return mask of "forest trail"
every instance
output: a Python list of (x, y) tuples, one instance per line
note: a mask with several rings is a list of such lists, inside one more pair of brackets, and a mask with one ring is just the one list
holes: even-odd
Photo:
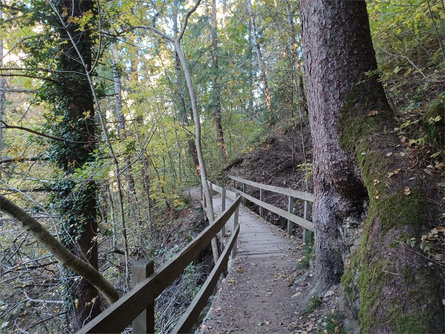
[[(295, 290), (293, 283), (297, 277), (301, 275), (302, 271), (298, 270), (298, 258), (301, 247), (298, 247), (296, 240), (287, 237), (284, 231), (266, 221), (240, 204), (239, 220), (240, 226), (240, 231), (236, 256), (230, 267), (228, 275), (224, 281), (210, 310), (200, 329), (202, 333), (236, 333), (240, 332), (253, 333), (293, 333), (297, 327), (295, 310), (297, 305), (297, 298), (293, 297)], [(221, 196), (213, 196), (214, 210), (217, 215), (221, 212)], [(199, 199), (199, 188), (194, 188), (189, 191), (194, 199)], [(230, 229), (234, 224), (229, 220), (227, 234), (230, 234)], [(227, 199), (227, 206), (231, 204), (231, 199)]]

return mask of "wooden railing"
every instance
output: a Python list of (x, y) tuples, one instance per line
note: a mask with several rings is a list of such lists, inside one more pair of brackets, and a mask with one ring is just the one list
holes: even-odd
[[(314, 198), (313, 194), (276, 186), (262, 184), (234, 176), (229, 176), (230, 179), (234, 181), (235, 192), (242, 196), (245, 199), (259, 206), (259, 210), (260, 216), (263, 216), (263, 209), (268, 210), (286, 219), (287, 219), (287, 233), (291, 234), (293, 229), (291, 224), (296, 224), (304, 228), (303, 233), (303, 238), (305, 242), (308, 242), (311, 237), (314, 230), (314, 225), (309, 219)], [(263, 201), (263, 191), (269, 191), (284, 195), (288, 197), (288, 202), (287, 211), (267, 203)], [(303, 213), (303, 217), (300, 217), (292, 213), (294, 208), (295, 199), (299, 199), (304, 201)], [(246, 193), (245, 186), (248, 185), (259, 189), (260, 191), (258, 199)], [(241, 190), (237, 189), (236, 184), (237, 182), (241, 184)]]
[(154, 333), (154, 300), (180, 275), (193, 259), (195, 259), (225, 225), (233, 214), (233, 232), (230, 238), (226, 243), (223, 251), (209, 276), (192, 302), (175, 327), (173, 333), (178, 333), (190, 332), (218, 281), (220, 274), (227, 264), (231, 251), (235, 249), (236, 241), (239, 233), (238, 214), (239, 204), (241, 199), (238, 195), (234, 200), (233, 204), (218, 217), (213, 224), (207, 227), (178, 254), (163, 266), (150, 274), (151, 265), (147, 263), (138, 265), (138, 273), (133, 273), (133, 276), (149, 276), (136, 284), (136, 286), (80, 330), (77, 334), (90, 333), (117, 333), (123, 331), (133, 320), (137, 318), (133, 323), (133, 333)]

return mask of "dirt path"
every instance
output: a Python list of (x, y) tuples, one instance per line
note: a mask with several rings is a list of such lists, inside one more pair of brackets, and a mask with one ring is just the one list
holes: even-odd
[[(241, 205), (239, 214), (240, 230), (237, 255), (230, 267), (228, 275), (224, 281), (216, 299), (200, 329), (201, 333), (294, 333), (297, 326), (295, 311), (297, 307), (297, 300), (292, 282), (303, 273), (297, 269), (298, 265), (297, 258), (301, 257), (301, 240), (299, 245), (295, 239), (288, 238), (283, 231), (265, 221)], [(219, 196), (214, 196), (214, 212), (221, 213), (221, 200)], [(199, 190), (191, 190), (192, 197), (199, 198)], [(232, 201), (228, 200), (227, 207)]]

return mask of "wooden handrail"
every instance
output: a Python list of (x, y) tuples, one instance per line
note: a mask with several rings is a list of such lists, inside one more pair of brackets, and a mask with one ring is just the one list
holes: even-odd
[(218, 217), (213, 224), (207, 227), (178, 254), (146, 279), (141, 282), (117, 301), (77, 332), (78, 334), (91, 333), (116, 333), (120, 332), (146, 308), (153, 304), (153, 300), (163, 292), (183, 271), (193, 259), (197, 257), (216, 235), (238, 208), (241, 199), (239, 196), (231, 206)]
[[(263, 216), (261, 207), (287, 219), (287, 233), (292, 234), (292, 223), (298, 224), (304, 228), (304, 240), (307, 242), (305, 234), (306, 234), (305, 230), (314, 231), (314, 226), (312, 222), (306, 219), (308, 216), (308, 202), (313, 202), (315, 198), (313, 194), (276, 186), (267, 185), (255, 182), (234, 176), (228, 176), (231, 180), (242, 183), (244, 190), (244, 185), (249, 185), (260, 189), (260, 199), (255, 198), (247, 194), (243, 191), (236, 189), (236, 193), (260, 207), (260, 216)], [(267, 203), (262, 200), (263, 196), (262, 190), (271, 191), (280, 194), (288, 196), (288, 211), (279, 208)], [(293, 202), (293, 198), (297, 198), (305, 201), (304, 217), (302, 218), (292, 213)]]
[(287, 219), (292, 222), (301, 226), (311, 231), (314, 231), (314, 227), (313, 223), (307, 220), (288, 212), (284, 210), (267, 203), (259, 200), (243, 192), (238, 190), (238, 193), (243, 197), (255, 204), (264, 208), (265, 209), (277, 214), (282, 217)]
[(240, 227), (238, 226), (228, 242), (216, 265), (215, 266), (202, 287), (186, 311), (180, 319), (172, 332), (175, 333), (190, 333), (194, 324), (198, 318), (207, 301), (218, 281), (220, 275), (224, 267), (227, 263), (232, 250), (234, 247), (239, 233)]
[(279, 187), (277, 186), (267, 185), (255, 182), (238, 177), (234, 176), (228, 176), (228, 178), (238, 182), (246, 184), (257, 188), (293, 197), (293, 198), (297, 198), (311, 202), (314, 202), (314, 196), (312, 193), (304, 192), (286, 188)]

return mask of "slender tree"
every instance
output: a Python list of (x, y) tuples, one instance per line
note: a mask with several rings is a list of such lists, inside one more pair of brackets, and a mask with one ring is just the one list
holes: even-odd
[(224, 163), (228, 155), (224, 137), (222, 122), (221, 101), (221, 96), (219, 80), (218, 50), (217, 6), (216, 0), (212, 0), (212, 17), (211, 21), (212, 59), (213, 81), (213, 88), (212, 97), (213, 101), (212, 105), (214, 110), (214, 115), (216, 127), (217, 137), (218, 144), (221, 161)]
[(261, 46), (258, 40), (258, 35), (255, 18), (255, 15), (253, 11), (251, 0), (247, 0), (247, 7), (248, 13), (250, 17), (250, 23), (251, 31), (253, 38), (253, 43), (255, 47), (256, 51), (257, 59), (260, 70), (262, 83), (263, 83), (264, 96), (266, 108), (267, 116), (271, 126), (274, 122), (274, 117), (272, 111), (272, 102), (267, 75), (267, 69), (265, 61), (262, 53)]
[[(411, 237), (418, 241), (422, 234), (439, 224), (435, 203), (427, 199), (434, 193), (423, 170), (410, 170), (404, 155), (404, 149), (394, 132), (394, 115), (388, 103), (382, 86), (377, 77), (368, 73), (376, 70), (377, 66), (371, 38), (365, 1), (343, 1), (314, 0), (301, 2), (305, 71), (310, 121), (314, 148), (314, 184), (316, 200), (314, 213), (316, 260), (316, 276), (319, 280), (317, 288), (322, 291), (341, 280), (351, 304), (360, 298), (360, 326), (363, 333), (434, 333), (444, 331), (443, 283), (434, 266), (428, 264), (428, 258), (411, 248), (405, 241)], [(364, 215), (362, 238), (353, 245), (344, 236), (351, 233), (347, 225), (361, 224)], [(401, 172), (396, 175), (390, 175), (396, 168)]]

